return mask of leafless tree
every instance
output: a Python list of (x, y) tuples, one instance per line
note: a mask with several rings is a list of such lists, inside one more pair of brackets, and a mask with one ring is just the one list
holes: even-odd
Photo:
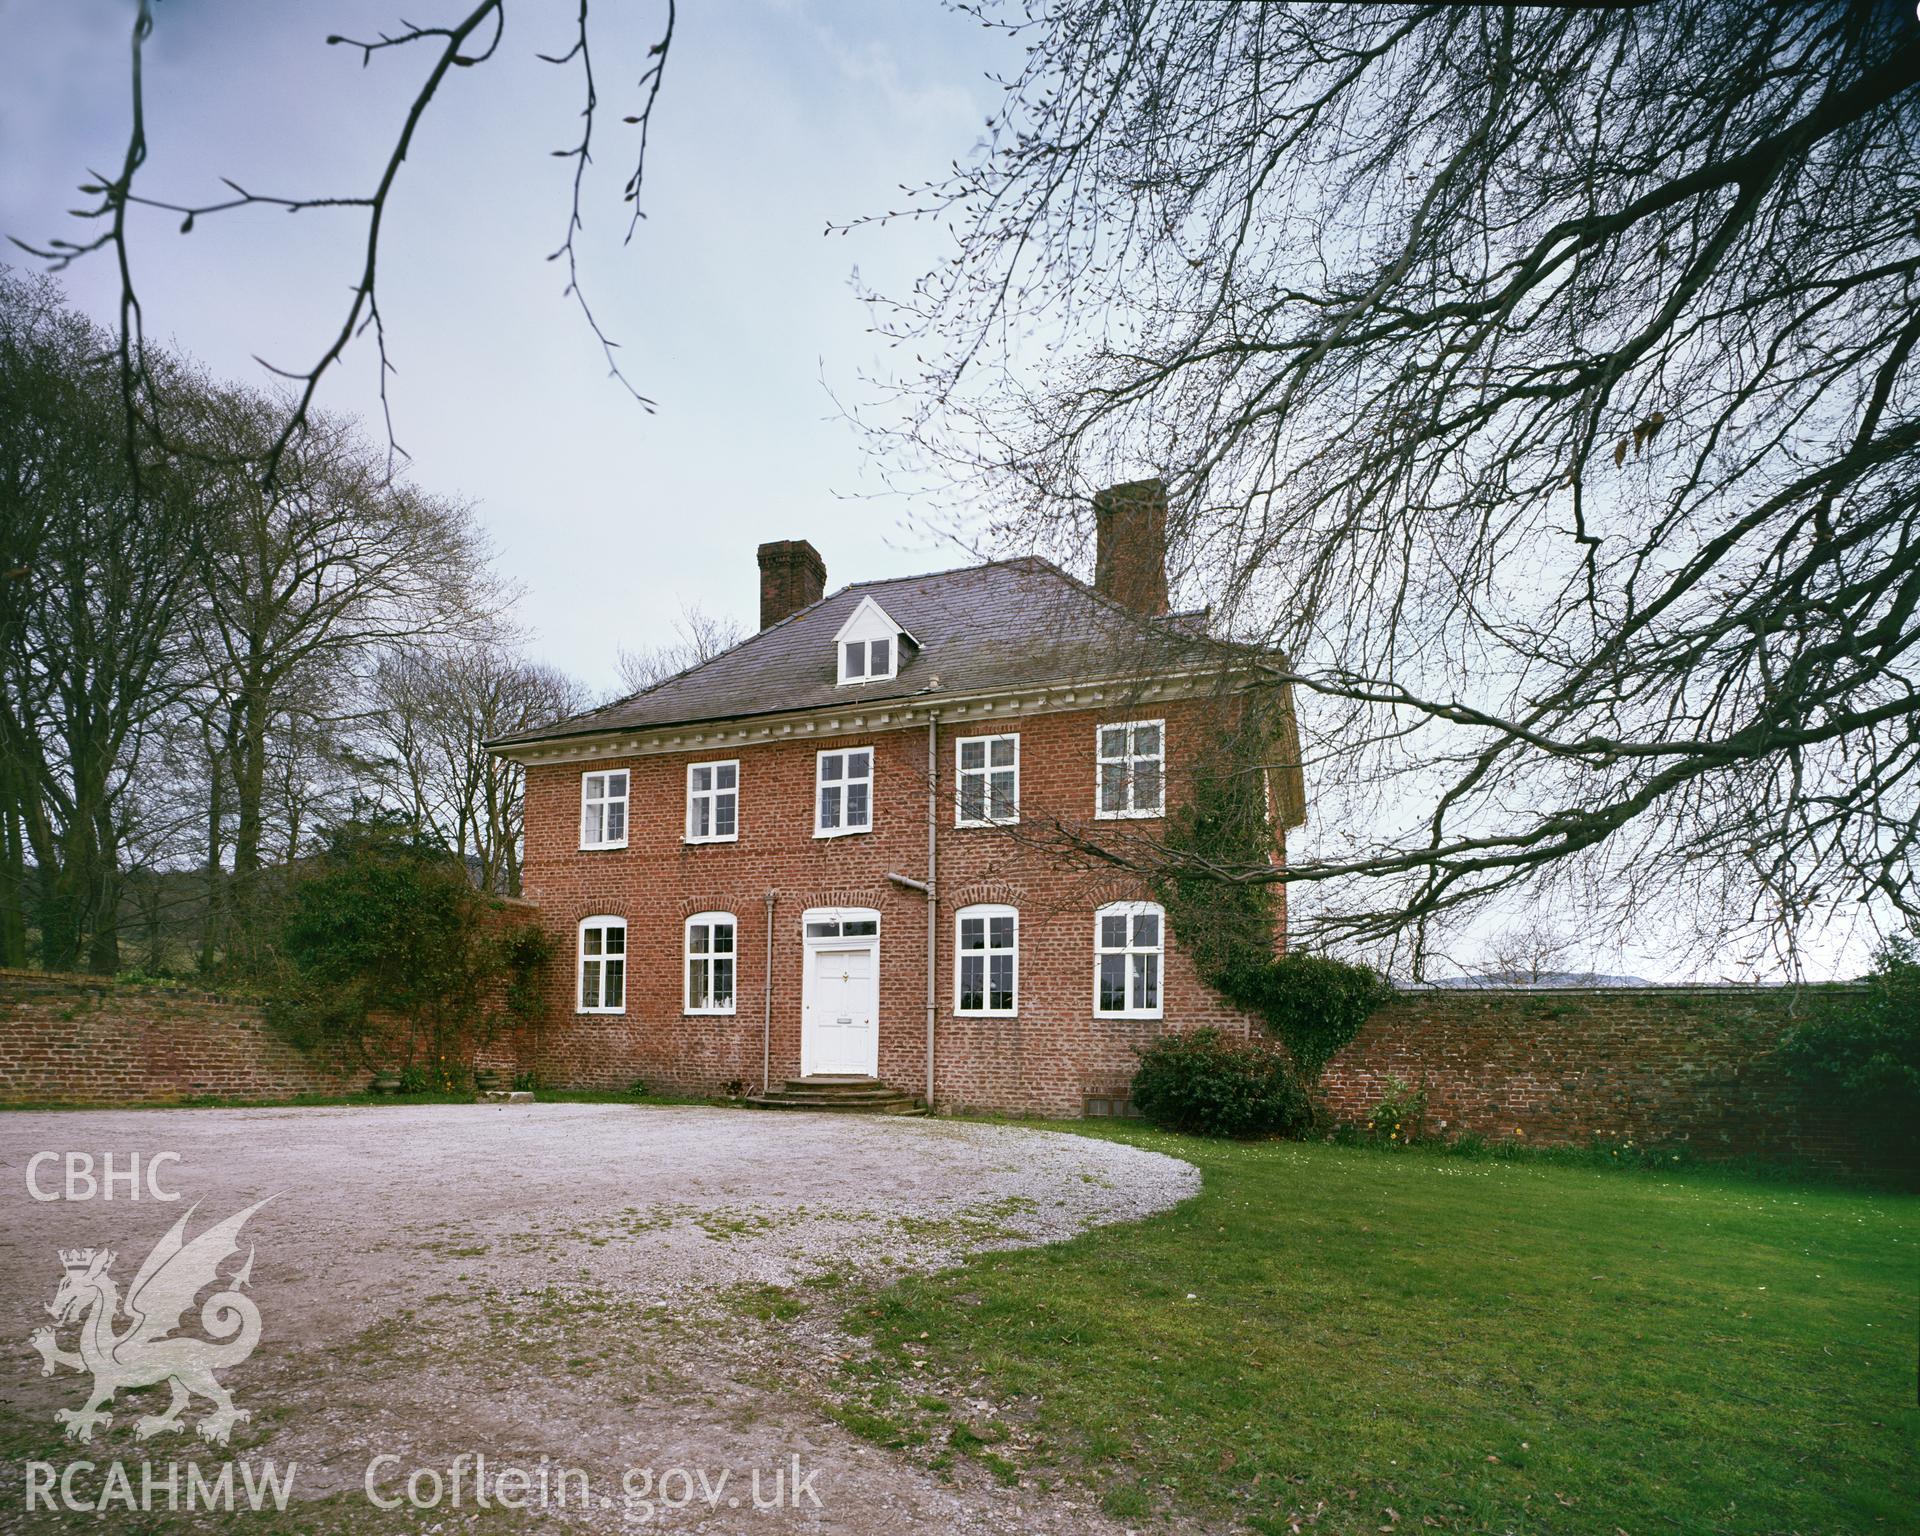
[[(380, 652), (400, 640), (424, 649), (479, 632), (506, 600), (488, 569), (489, 551), (469, 510), (388, 477), (380, 452), (350, 423), (319, 413), (267, 474), (285, 407), (259, 393), (205, 387), (191, 437), (204, 451), (210, 520), (200, 570), (202, 664), (195, 703), (210, 727), (209, 875), (218, 881), (224, 829), (231, 821), (231, 908), (244, 911), (262, 858), (270, 771), (282, 776), (276, 789), (282, 801), (303, 792), (286, 778), (308, 760), (315, 735), (337, 727), (354, 712)], [(297, 829), (288, 829), (289, 853), (297, 846)]]
[(720, 654), (746, 638), (740, 623), (729, 617), (708, 615), (697, 604), (684, 606), (674, 626), (676, 638), (661, 645), (636, 651), (621, 647), (618, 652), (618, 666), (623, 687), (628, 694), (640, 692), (680, 672)]
[(1484, 951), (1485, 966), (1492, 979), (1523, 984), (1537, 984), (1547, 977), (1567, 971), (1578, 946), (1574, 938), (1543, 915), (1535, 914), (1495, 935), (1486, 945)]
[(395, 649), (384, 654), (372, 680), (370, 713), (355, 758), (366, 777), (379, 785), (381, 802), (467, 860), (481, 889), (500, 895), (519, 895), (524, 827), (524, 769), (485, 750), (487, 740), (563, 717), (587, 705), (585, 689), (556, 670), (525, 661), (497, 638), (439, 654)]
[[(1920, 223), (1920, 28), (1911, 5), (1674, 1), (1651, 7), (1220, 5), (1208, 0), (989, 0), (971, 10), (1028, 46), (981, 153), (886, 217), (935, 216), (955, 229), (955, 259), (876, 309), (908, 363), (866, 415), (883, 453), (995, 501), (1010, 540), (1077, 551), (1094, 489), (1151, 468), (1169, 479), (1180, 571), (1239, 637), (1274, 648), (1300, 699), (1318, 842), (1283, 877), (1316, 891), (1314, 937), (1420, 949), (1428, 925), (1568, 879), (1611, 893), (1619, 915), (1693, 913), (1720, 932), (1791, 951), (1803, 924), (1842, 913), (1914, 914), (1920, 732), (1914, 661), (1920, 630)], [(1101, 855), (1139, 868), (1182, 856), (1141, 836), (1109, 840)], [(1282, 878), (1253, 866), (1210, 871), (1229, 881)]]
[[(425, 58), (427, 72), (402, 103), (389, 148), (364, 191), (295, 197), (257, 192), (222, 177), (228, 194), (210, 202), (193, 203), (136, 190), (148, 158), (147, 101), (143, 81), (144, 52), (157, 24), (153, 0), (138, 0), (131, 29), (130, 130), (117, 172), (91, 172), (79, 191), (93, 202), (74, 213), (94, 234), (12, 242), (58, 271), (85, 257), (106, 253), (116, 264), (120, 289), (115, 346), (129, 464), (137, 480), (140, 459), (131, 448), (141, 435), (172, 442), (177, 430), (166, 418), (167, 394), (158, 387), (128, 232), (134, 215), (143, 211), (180, 220), (179, 231), (189, 235), (199, 220), (240, 210), (349, 214), (364, 221), (364, 241), (341, 322), (310, 367), (267, 367), (295, 389), (277, 423), (262, 464), (270, 479), (290, 446), (308, 427), (322, 379), (355, 338), (371, 330), (376, 348), (390, 467), (399, 448), (387, 399), (387, 375), (393, 371), (378, 283), (386, 217), (417, 131), (446, 81), (458, 71), (482, 67), (496, 56), (505, 37), (509, 0), (481, 0), (443, 26), (417, 26), (404, 21), (368, 40), (331, 34), (325, 44), (358, 53), (363, 67), (392, 55)], [(575, 239), (583, 226), (585, 178), (602, 118), (591, 38), (589, 0), (578, 0), (570, 42), (563, 51), (537, 55), (546, 63), (579, 71), (582, 104), (578, 140), (553, 152), (570, 166), (572, 187), (562, 236), (548, 259), (565, 264), (566, 288), (603, 352), (611, 374), (646, 409), (653, 405), (628, 379), (617, 358), (617, 344), (596, 319), (580, 283)], [(649, 138), (674, 33), (676, 0), (663, 0), (663, 28), (639, 69), (633, 110), (622, 121), (634, 131), (633, 170), (622, 192), (630, 209), (628, 240), (638, 225)]]

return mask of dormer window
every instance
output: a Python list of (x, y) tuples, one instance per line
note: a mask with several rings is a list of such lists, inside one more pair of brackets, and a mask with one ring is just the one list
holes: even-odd
[(902, 651), (916, 642), (873, 598), (863, 598), (835, 637), (838, 683), (843, 685), (868, 683), (895, 677), (905, 658)]

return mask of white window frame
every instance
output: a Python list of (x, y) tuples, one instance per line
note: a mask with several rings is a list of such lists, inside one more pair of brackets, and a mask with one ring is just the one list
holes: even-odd
[[(953, 978), (953, 1007), (955, 1015), (965, 1017), (1014, 1017), (1018, 1015), (1020, 995), (1020, 926), (1018, 909), (1006, 904), (975, 904), (960, 908), (955, 914)], [(987, 1005), (991, 995), (991, 961), (994, 956), (1010, 953), (1012, 962), (1011, 1005), (1002, 1009)], [(979, 956), (982, 962), (982, 1006), (973, 1009), (963, 1006), (963, 959), (969, 955)], [(985, 949), (969, 951), (962, 948), (963, 926), (968, 919), (981, 920), (985, 926), (983, 936), (988, 944)], [(991, 920), (997, 917), (1011, 918), (1013, 926), (1012, 944), (1003, 948), (993, 948)]]
[[(602, 914), (583, 918), (577, 928), (576, 957), (576, 1014), (624, 1014), (630, 958), (627, 942), (628, 924), (624, 917)], [(619, 959), (620, 963), (621, 989), (619, 1004), (609, 1006), (606, 1002), (606, 965), (611, 956), (607, 949), (604, 934), (615, 931), (621, 934)], [(585, 1003), (587, 967), (590, 961), (597, 967), (599, 1004), (589, 1006)], [(591, 957), (587, 951), (587, 935), (590, 929), (602, 932), (601, 951)]]
[[(875, 818), (874, 794), (875, 752), (871, 744), (820, 750), (816, 754), (816, 772), (813, 802), (815, 816), (814, 837), (821, 838), (855, 835), (872, 831)], [(824, 777), (826, 759), (833, 757), (843, 757), (859, 752), (867, 753), (867, 770), (865, 776), (854, 776), (843, 773), (839, 779), (830, 781)], [(847, 786), (864, 782), (867, 787), (865, 823), (858, 826), (846, 825)], [(828, 828), (823, 822), (823, 792), (831, 783), (840, 789), (840, 826)]]
[[(838, 641), (839, 684), (860, 683), (891, 679), (897, 676), (899, 655), (898, 636), (868, 638)], [(872, 666), (874, 647), (887, 647), (887, 661), (885, 670), (874, 670)], [(858, 647), (862, 670), (855, 671), (849, 664), (849, 652)]]
[[(583, 772), (581, 780), (580, 849), (584, 851), (627, 848), (631, 817), (630, 796), (631, 780), (630, 769), (594, 769)], [(620, 806), (621, 834), (617, 839), (590, 840), (588, 836), (588, 813), (591, 808), (600, 812), (598, 825), (603, 832), (607, 824), (607, 808), (615, 804)], [(591, 792), (596, 780), (604, 781), (603, 791), (597, 795)], [(611, 783), (616, 777), (620, 782), (619, 794), (612, 793)]]
[[(732, 1015), (736, 1012), (739, 989), (739, 925), (735, 914), (723, 911), (708, 911), (691, 915), (683, 921), (683, 1013), (692, 1016)], [(725, 1006), (695, 1006), (692, 971), (697, 960), (707, 967), (707, 992), (710, 997), (713, 991), (712, 972), (718, 952), (712, 946), (711, 931), (722, 923), (732, 931), (731, 948), (727, 954), (732, 966), (732, 983)], [(692, 945), (692, 933), (697, 924), (709, 928), (709, 947), (704, 957), (695, 955)]]
[[(1019, 820), (1020, 772), (1020, 736), (1018, 732), (1003, 732), (983, 735), (960, 736), (955, 739), (955, 827), (991, 827), (1017, 824)], [(999, 741), (1012, 741), (1013, 808), (1011, 814), (999, 817), (992, 816), (991, 786), (993, 773), (1008, 771), (1004, 766), (996, 768), (992, 761), (992, 744)], [(987, 814), (979, 818), (968, 818), (964, 812), (966, 779), (975, 776), (984, 780), (981, 805)], [(963, 768), (964, 748), (973, 743), (984, 743), (985, 764), (978, 768)]]
[[(687, 789), (684, 832), (684, 841), (691, 844), (738, 841), (740, 822), (740, 763), (738, 759), (689, 763), (687, 767)], [(707, 809), (709, 827), (717, 826), (720, 800), (729, 796), (733, 803), (733, 831), (724, 834), (715, 832), (696, 834), (694, 830), (696, 805), (704, 800)], [(717, 787), (718, 771), (727, 768), (733, 769), (733, 785), (730, 790)], [(695, 788), (694, 777), (696, 772), (704, 769), (710, 772), (709, 788), (703, 790)]]
[[(1095, 816), (1097, 820), (1144, 819), (1164, 817), (1167, 789), (1167, 733), (1165, 719), (1105, 722), (1096, 726)], [(1141, 807), (1134, 804), (1135, 776), (1131, 765), (1150, 761), (1159, 763), (1159, 801), (1151, 807)], [(1103, 803), (1102, 787), (1103, 769), (1107, 764), (1117, 762), (1129, 764), (1126, 777), (1127, 805), (1119, 809), (1107, 809)], [(1159, 729), (1159, 750), (1157, 755), (1137, 753), (1134, 749), (1134, 732), (1150, 727)], [(1105, 756), (1103, 749), (1105, 732), (1118, 729), (1127, 731), (1125, 755), (1116, 757)]]
[[(1093, 1011), (1097, 1018), (1161, 1019), (1164, 1014), (1166, 975), (1167, 926), (1165, 911), (1159, 904), (1147, 900), (1108, 903), (1097, 909), (1094, 918)], [(1101, 974), (1103, 956), (1118, 954), (1128, 957), (1125, 965), (1127, 1005), (1118, 1010), (1102, 1007)], [(1134, 956), (1154, 955), (1154, 1002), (1149, 1008), (1134, 1004)], [(1149, 914), (1157, 917), (1158, 944), (1154, 946), (1137, 945), (1134, 941), (1134, 917)], [(1126, 943), (1119, 947), (1105, 946), (1102, 937), (1103, 919), (1123, 915), (1127, 920)]]

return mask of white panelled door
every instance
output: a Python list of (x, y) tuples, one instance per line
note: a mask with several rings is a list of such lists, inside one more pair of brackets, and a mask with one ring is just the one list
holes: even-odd
[(865, 945), (810, 949), (805, 1005), (805, 1072), (809, 1075), (837, 1074), (877, 1076), (877, 1000), (875, 947)]

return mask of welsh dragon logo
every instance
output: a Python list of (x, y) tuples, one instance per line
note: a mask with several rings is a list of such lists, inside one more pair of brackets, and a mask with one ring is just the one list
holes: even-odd
[[(118, 1391), (169, 1381), (172, 1399), (164, 1413), (142, 1416), (135, 1425), (138, 1439), (183, 1428), (179, 1417), (196, 1394), (215, 1405), (196, 1426), (202, 1438), (225, 1446), (235, 1423), (248, 1419), (214, 1375), (246, 1360), (260, 1339), (261, 1317), (255, 1302), (240, 1292), (249, 1282), (254, 1252), (231, 1274), (222, 1274), (218, 1266), (239, 1251), (238, 1234), (248, 1219), (274, 1196), (270, 1195), (187, 1241), (186, 1228), (196, 1206), (188, 1209), (154, 1248), (135, 1275), (123, 1304), (117, 1283), (108, 1273), (115, 1255), (106, 1249), (60, 1250), (64, 1275), (47, 1310), (55, 1324), (38, 1328), (29, 1340), (43, 1358), (42, 1375), (52, 1375), (57, 1365), (94, 1376), (93, 1389), (84, 1407), (55, 1412), (69, 1439), (90, 1442), (95, 1426), (110, 1427), (114, 1415), (102, 1410)], [(201, 1305), (198, 1322), (208, 1337), (171, 1337), (200, 1293), (212, 1284), (220, 1287)], [(77, 1353), (59, 1348), (55, 1331), (78, 1319), (80, 1326)], [(117, 1332), (115, 1325), (123, 1310), (130, 1322)]]

